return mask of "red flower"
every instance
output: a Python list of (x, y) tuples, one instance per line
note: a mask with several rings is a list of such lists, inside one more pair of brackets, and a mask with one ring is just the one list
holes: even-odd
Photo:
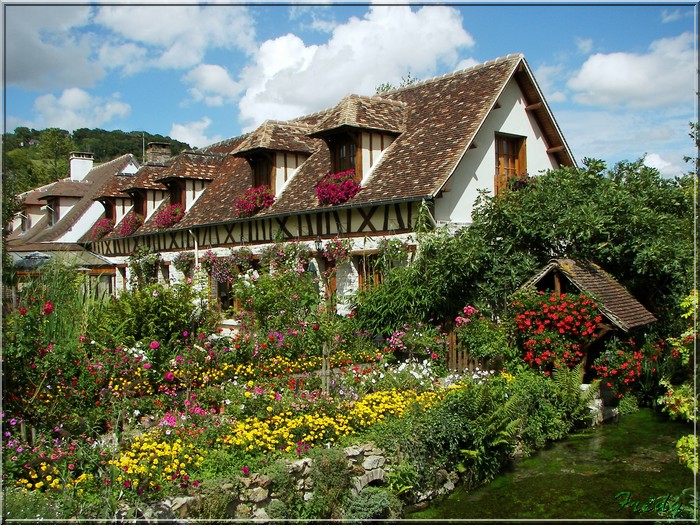
[(19, 310), (20, 315), (26, 315), (27, 311), (28, 310), (24, 307), (21, 307)]
[(167, 371), (164, 375), (164, 379), (169, 382), (174, 380), (175, 378), (175, 376), (173, 372), (171, 371)]
[(54, 307), (50, 300), (47, 300), (44, 306), (42, 311), (44, 315), (49, 315), (54, 311)]

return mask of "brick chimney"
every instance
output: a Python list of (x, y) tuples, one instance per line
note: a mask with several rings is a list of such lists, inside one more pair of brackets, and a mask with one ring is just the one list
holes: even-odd
[(145, 163), (164, 163), (172, 156), (170, 144), (161, 142), (149, 142), (146, 148), (145, 155)]
[(69, 157), (69, 163), (70, 179), (73, 181), (82, 181), (91, 170), (92, 170), (93, 166), (94, 157), (93, 153), (83, 152), (70, 152)]

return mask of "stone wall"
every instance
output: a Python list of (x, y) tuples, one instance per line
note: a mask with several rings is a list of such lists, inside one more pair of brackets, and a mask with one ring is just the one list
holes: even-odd
[[(136, 519), (148, 522), (166, 520), (176, 523), (198, 515), (207, 504), (207, 498), (215, 499), (225, 502), (225, 508), (221, 507), (222, 515), (218, 519), (247, 519), (265, 522), (272, 519), (268, 512), (272, 507), (283, 505), (274, 490), (272, 481), (269, 476), (258, 473), (252, 473), (223, 484), (210, 493), (170, 498), (151, 506), (136, 509), (124, 507), (117, 512), (116, 521), (123, 521)], [(395, 462), (393, 458), (372, 443), (345, 447), (351, 497), (355, 497), (369, 484), (385, 484)], [(283, 463), (294, 487), (305, 502), (313, 499), (312, 458), (305, 457), (295, 461)], [(450, 492), (454, 489), (459, 480), (457, 472), (439, 471), (437, 487), (417, 492), (419, 503)]]

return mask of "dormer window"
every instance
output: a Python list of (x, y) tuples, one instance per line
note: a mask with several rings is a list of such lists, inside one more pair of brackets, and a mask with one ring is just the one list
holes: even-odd
[(273, 164), (269, 155), (265, 153), (259, 153), (249, 160), (253, 174), (253, 187), (265, 186), (271, 190), (271, 193), (275, 194), (274, 179), (272, 175), (273, 171)]
[(356, 138), (355, 134), (347, 133), (342, 133), (329, 138), (328, 142), (330, 150), (332, 164), (334, 173), (342, 172), (351, 169), (355, 170), (355, 177), (357, 181), (361, 180), (361, 175), (358, 168), (357, 155), (358, 151)]
[(170, 200), (171, 204), (181, 204), (184, 209), (185, 203), (185, 186), (184, 181), (180, 180), (173, 180), (167, 185), (169, 186)]
[(21, 214), (21, 228), (22, 232), (27, 232), (31, 227), (31, 218), (28, 212), (26, 211)]
[(140, 192), (136, 192), (132, 194), (133, 208), (134, 213), (143, 217), (147, 216), (146, 215), (146, 204), (145, 200), (143, 196)]
[(52, 199), (47, 201), (46, 209), (48, 221), (48, 226), (54, 226), (59, 222), (60, 218), (60, 213), (59, 203), (57, 199)]

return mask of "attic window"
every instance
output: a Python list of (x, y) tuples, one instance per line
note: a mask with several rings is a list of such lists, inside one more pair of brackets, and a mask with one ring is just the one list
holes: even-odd
[(272, 162), (270, 156), (263, 153), (264, 154), (259, 154), (249, 160), (253, 174), (253, 187), (257, 187), (264, 186), (270, 189), (273, 194), (276, 192), (273, 184), (272, 169)]
[(527, 173), (525, 137), (508, 135), (503, 135), (497, 134), (495, 138), (496, 148), (496, 168), (494, 190), (497, 195), (506, 188), (509, 180)]
[(336, 173), (346, 171), (350, 169), (355, 169), (355, 177), (357, 181), (361, 180), (361, 175), (357, 161), (357, 156), (358, 152), (356, 138), (353, 134), (343, 133), (332, 137), (329, 141), (329, 145), (333, 167), (332, 172)]
[(171, 204), (180, 204), (184, 207), (185, 202), (184, 195), (185, 190), (184, 185), (184, 181), (180, 180), (177, 180), (170, 182), (169, 186), (170, 200)]
[(47, 202), (46, 206), (48, 221), (48, 226), (54, 226), (59, 222), (60, 218), (60, 211), (58, 199), (52, 199)]
[(137, 192), (137, 193), (132, 194), (133, 208), (134, 213), (143, 217), (145, 216), (146, 207), (145, 206), (145, 200), (142, 194)]

